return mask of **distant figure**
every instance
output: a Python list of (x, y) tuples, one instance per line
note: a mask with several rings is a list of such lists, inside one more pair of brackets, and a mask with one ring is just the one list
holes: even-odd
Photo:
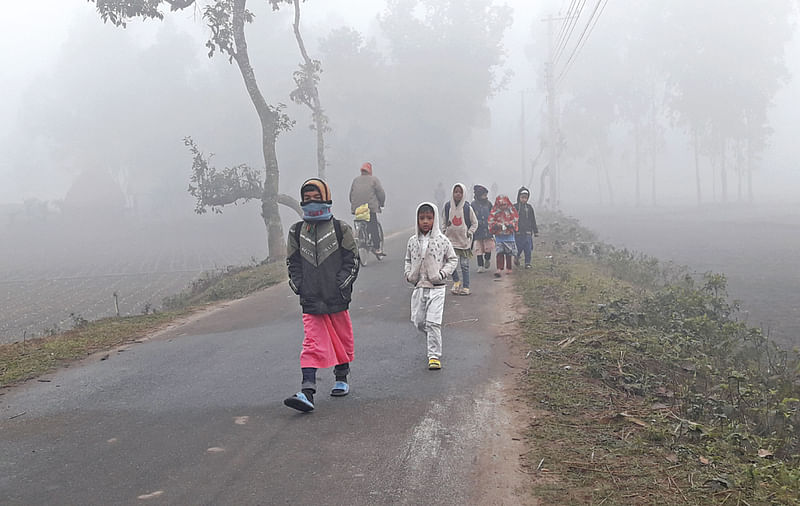
[(450, 241), (439, 229), (438, 209), (435, 204), (426, 202), (419, 205), (415, 213), (415, 234), (409, 238), (404, 263), (404, 275), (406, 280), (415, 286), (411, 298), (411, 321), (420, 331), (426, 333), (427, 345), (428, 370), (441, 370), (442, 342), (441, 330), (446, 290), (446, 278), (457, 268), (458, 258)]
[(491, 186), (491, 190), (490, 195), (494, 197), (498, 196), (498, 186), (496, 182), (493, 182)]
[(473, 189), (473, 196), (472, 207), (476, 215), (478, 223), (478, 227), (473, 235), (473, 253), (477, 255), (478, 273), (482, 273), (488, 271), (491, 267), (491, 255), (495, 248), (495, 242), (493, 237), (488, 228), (488, 222), (492, 207), (492, 205), (488, 198), (488, 189), (481, 185), (475, 185)]
[(524, 252), (525, 269), (531, 269), (531, 256), (533, 248), (533, 237), (538, 237), (538, 228), (533, 207), (528, 203), (530, 195), (529, 190), (524, 186), (519, 189), (515, 206), (519, 217), (517, 233), (515, 237), (518, 251), (515, 257), (515, 265), (519, 266), (519, 258)]
[(512, 204), (509, 198), (504, 195), (499, 195), (496, 199), (489, 218), (489, 230), (495, 237), (497, 258), (496, 259), (497, 270), (494, 275), (497, 279), (500, 277), (505, 265), (507, 275), (512, 273), (512, 258), (516, 256), (517, 252), (515, 237), (515, 233), (518, 225), (518, 215), (516, 209)]
[(284, 405), (307, 413), (314, 409), (313, 396), (316, 392), (316, 373), (319, 368), (334, 367), (335, 383), (331, 392), (331, 396), (346, 396), (350, 389), (347, 380), (349, 365), (354, 356), (354, 341), (352, 324), (348, 309), (350, 304), (353, 286), (359, 271), (358, 251), (352, 229), (347, 223), (335, 219), (331, 212), (332, 201), (328, 185), (322, 179), (312, 178), (301, 185), (301, 204), (304, 214), (303, 221), (293, 224), (288, 235), (287, 261), (290, 287), (300, 298), (303, 314), (304, 337), (300, 359), (302, 378), (301, 391), (284, 400)]
[(440, 181), (437, 185), (434, 191), (434, 201), (440, 210), (445, 203), (446, 197), (446, 193), (442, 182)]
[(453, 187), (451, 200), (444, 205), (444, 221), (442, 225), (442, 230), (452, 244), (459, 259), (459, 267), (462, 275), (459, 277), (459, 268), (454, 271), (452, 276), (454, 283), (451, 292), (455, 295), (470, 295), (470, 260), (472, 256), (472, 237), (478, 225), (477, 218), (465, 196), (466, 191), (463, 184), (457, 183)]
[(370, 216), (367, 227), (368, 234), (371, 242), (370, 246), (372, 251), (379, 260), (386, 256), (381, 250), (381, 244), (382, 240), (378, 223), (377, 215), (385, 205), (385, 192), (379, 179), (373, 175), (373, 168), (371, 162), (365, 162), (360, 169), (360, 175), (353, 180), (350, 191), (351, 213), (355, 215), (357, 207), (367, 204), (369, 208)]

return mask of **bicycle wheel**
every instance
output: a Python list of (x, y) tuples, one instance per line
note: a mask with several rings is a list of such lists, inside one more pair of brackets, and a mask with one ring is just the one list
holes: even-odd
[(359, 261), (361, 266), (367, 266), (367, 254), (369, 253), (368, 244), (367, 224), (362, 220), (355, 220), (354, 225), (356, 231), (355, 238), (359, 254)]
[[(380, 251), (384, 251), (384, 235), (383, 231), (382, 226), (380, 222), (376, 222), (379, 236), (379, 245), (378, 250)], [(378, 257), (376, 254), (377, 259), (380, 261), (382, 260), (382, 257)], [(385, 251), (384, 254), (385, 256)]]

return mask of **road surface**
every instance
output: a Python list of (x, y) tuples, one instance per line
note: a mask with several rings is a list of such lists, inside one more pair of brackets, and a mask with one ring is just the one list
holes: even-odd
[(356, 337), (356, 357), (351, 367), (351, 395), (339, 399), (327, 395), (333, 383), (332, 370), (319, 371), (315, 413), (303, 414), (285, 407), (281, 400), (300, 389), (299, 354), (302, 332), (298, 300), (284, 284), (222, 306), (144, 341), (84, 362), (0, 393), (0, 495), (2, 504), (318, 504), (512, 504), (525, 501), (513, 489), (521, 478), (516, 466), (519, 452), (510, 394), (516, 371), (504, 365), (509, 351), (507, 313), (511, 279), (494, 282), (488, 274), (473, 274), (473, 296), (448, 298), (445, 311), (443, 371), (427, 371), (424, 338), (408, 322), (410, 289), (401, 277), (406, 233), (387, 242), (390, 256), (381, 263), (371, 262), (360, 274), (351, 310)]

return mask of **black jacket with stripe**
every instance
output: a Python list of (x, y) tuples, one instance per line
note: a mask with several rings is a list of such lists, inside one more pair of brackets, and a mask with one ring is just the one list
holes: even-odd
[(303, 221), (294, 224), (290, 229), (287, 244), (287, 262), (289, 274), (289, 284), (293, 291), (299, 295), (303, 313), (312, 314), (328, 314), (337, 313), (348, 309), (352, 293), (352, 286), (358, 274), (359, 264), (358, 252), (352, 229), (349, 225), (334, 219), (319, 222)]

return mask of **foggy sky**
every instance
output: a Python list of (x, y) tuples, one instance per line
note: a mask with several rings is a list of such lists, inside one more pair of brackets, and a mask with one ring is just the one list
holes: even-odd
[[(88, 19), (99, 26), (85, 33), (93, 39), (89, 43), (103, 45), (109, 40), (127, 41), (143, 51), (166, 32), (181, 33), (197, 41), (194, 66), (220, 82), (220, 87), (231, 86), (232, 101), (241, 106), (242, 114), (253, 115), (243, 122), (257, 129), (257, 123), (242, 92), (238, 71), (219, 58), (207, 59), (202, 43), (208, 35), (201, 19), (192, 12), (169, 13), (166, 22), (132, 22), (126, 30), (102, 25), (96, 14), (94, 5), (84, 1), (44, 0), (37, 2), (16, 2), (5, 7), (7, 15), (0, 19), (0, 83), (5, 99), (0, 104), (0, 149), (8, 154), (14, 133), (19, 134), (20, 117), (29, 112), (20, 108), (36, 82), (46, 78), (55, 87), (67, 76), (51, 74), (60, 65), (66, 75), (71, 63), (64, 61), (64, 43), (80, 38)], [(551, 1), (534, 4), (525, 0), (501, 2), (514, 8), (514, 23), (505, 36), (506, 63), (501, 71), (513, 72), (506, 88), (489, 101), (492, 114), (484, 156), (491, 172), (509, 187), (503, 190), (509, 192), (521, 183), (520, 89), (532, 89), (526, 94), (525, 127), (528, 163), (537, 149), (542, 131), (541, 61), (532, 60), (526, 53), (529, 49), (546, 43), (546, 24), (540, 21), (543, 16), (565, 10), (568, 2)], [(770, 118), (774, 133), (758, 170), (758, 195), (779, 195), (791, 197), (800, 186), (797, 165), (800, 155), (795, 130), (800, 120), (800, 82), (792, 76), (800, 72), (800, 38), (795, 31), (794, 40), (788, 45), (785, 58), (792, 78), (776, 95)], [(63, 198), (78, 169), (54, 160), (39, 171), (22, 170), (7, 155), (0, 162), (0, 177), (6, 184), (0, 186), (0, 203), (19, 202), (32, 197), (46, 200)], [(376, 16), (385, 9), (383, 1), (350, 0), (331, 5), (327, 2), (308, 2), (303, 5), (303, 26), (308, 44), (313, 51), (319, 38), (334, 28), (346, 24), (370, 37), (375, 35)], [(219, 164), (246, 162), (260, 166), (257, 134), (236, 144), (233, 139), (225, 139), (223, 131), (205, 129), (204, 143), (208, 150), (218, 153)], [(692, 194), (675, 171), (664, 170), (663, 185), (664, 201), (689, 202)], [(615, 9), (625, 9), (625, 2), (613, 1), (591, 37), (596, 39), (617, 37), (625, 28), (602, 22), (612, 18)], [(177, 171), (176, 179), (188, 180), (188, 158), (179, 141), (184, 135), (203, 135), (204, 125), (197, 124), (192, 131), (175, 132), (174, 153), (164, 155), (178, 162), (181, 155), (186, 169)], [(299, 60), (288, 23), (285, 27), (282, 59), (290, 69)], [(299, 122), (287, 137), (306, 135), (307, 111), (290, 103), (288, 112)], [(287, 20), (288, 13), (272, 14), (256, 1), (251, 8), (260, 16), (248, 30), (248, 38), (254, 39), (264, 16), (282, 16)], [(674, 152), (667, 153), (663, 164), (686, 164), (689, 150), (675, 141)], [(284, 95), (270, 93), (266, 100), (287, 102), (291, 84), (290, 75), (283, 75)], [(275, 74), (263, 65), (258, 65), (259, 51), (254, 45), (254, 58), (262, 86), (269, 88), (265, 76)], [(292, 154), (280, 153), (283, 136), (279, 141), (279, 156), (282, 164), (295, 162)], [(591, 66), (585, 57), (591, 49), (591, 39), (588, 48), (578, 59), (576, 65)], [(481, 180), (481, 173), (469, 173), (467, 177)], [(308, 145), (310, 155), (314, 146)]]

